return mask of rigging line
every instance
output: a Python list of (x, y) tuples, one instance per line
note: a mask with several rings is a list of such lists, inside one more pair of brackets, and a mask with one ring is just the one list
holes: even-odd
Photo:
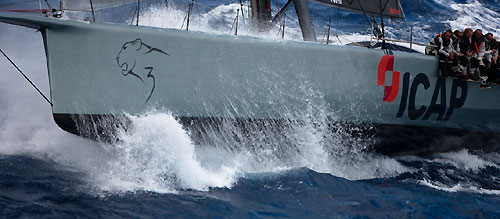
[(184, 24), (187, 18), (188, 17), (190, 4), (189, 4), (187, 13), (186, 14), (183, 20), (181, 28), (182, 30), (184, 28)]
[(233, 28), (234, 30), (235, 24), (236, 26), (235, 35), (237, 35), (238, 21), (239, 10), (238, 8), (237, 14), (233, 21), (232, 27), (231, 28), (230, 33), (232, 33)]
[[(280, 35), (282, 31), (283, 26), (283, 22), (281, 22), (279, 28), (278, 33), (277, 31), (277, 36), (281, 36)], [(285, 12), (283, 17), (285, 20), (286, 14)]]
[(387, 6), (390, 1), (391, 0), (387, 0), (383, 8), (381, 8), (382, 13), (384, 10), (385, 12), (385, 10)]
[(42, 5), (41, 0), (38, 0), (39, 4), (40, 11), (40, 15), (43, 16), (43, 12), (41, 11), (42, 9)]
[(336, 21), (336, 26), (335, 35), (339, 36), (338, 35), (339, 25), (339, 20), (340, 14), (339, 10), (341, 9), (337, 8), (335, 19)]
[(137, 0), (137, 11), (136, 26), (140, 25), (139, 24), (140, 10), (140, 0)]
[(192, 2), (189, 6), (189, 8), (187, 16), (186, 27), (186, 31), (190, 30), (189, 29), (190, 17), (193, 7), (194, 3), (194, 0), (192, 0)]
[(49, 3), (48, 0), (45, 0), (46, 3), (49, 8), (52, 9), (52, 8)]
[[(407, 27), (410, 31), (410, 38), (412, 38), (413, 32), (413, 27), (411, 27), (409, 26), (404, 12), (404, 8), (402, 7), (401, 2), (399, 2), (399, 6), (402, 13), (403, 18), (402, 18), (404, 21)], [(412, 39), (409, 40), (412, 41)]]
[(396, 30), (401, 30), (401, 28), (400, 27), (396, 27), (396, 25), (402, 26), (401, 25), (401, 23), (399, 23), (393, 19), (391, 19), (391, 23), (392, 27)]
[(329, 44), (330, 38), (331, 23), (331, 17), (329, 17), (328, 31), (327, 40), (327, 46)]
[(364, 16), (367, 21), (367, 22), (369, 26), (373, 25), (371, 24), (369, 19), (367, 15), (365, 10), (364, 9), (364, 8), (361, 3), (360, 0), (357, 0), (358, 4), (359, 4)]
[(282, 35), (282, 39), (284, 39), (285, 35), (286, 20), (286, 13), (284, 13), (283, 20), (283, 24)]
[(281, 24), (281, 12), (279, 0), (277, 0), (278, 11), (278, 15), (280, 24)]
[(238, 31), (238, 25), (239, 17), (238, 19), (239, 15), (239, 9), (237, 9), (237, 14), (235, 19), (236, 19), (235, 34), (233, 35), (237, 35)]
[(134, 9), (134, 13), (133, 13), (130, 25), (134, 25), (132, 24), (134, 23), (137, 11), (137, 7), (133, 7), (136, 9)]
[[(325, 38), (327, 35), (328, 34), (329, 34), (331, 22), (331, 17), (329, 17), (329, 22), (328, 26), (324, 27), (327, 29), (323, 32), (323, 36), (321, 42), (322, 43), (324, 42)], [(328, 45), (328, 41), (327, 39), (327, 43)]]
[(341, 38), (358, 46), (363, 47), (365, 46), (361, 44), (360, 43), (356, 42), (353, 41), (348, 39), (348, 38), (342, 36), (338, 36), (336, 37)]
[(51, 106), (53, 106), (52, 102), (39, 90), (36, 86), (19, 68), (4, 52), (1, 48), (0, 51), (3, 55), (17, 70), (36, 90), (50, 105)]
[(278, 8), (278, 14), (277, 14), (272, 18), (272, 22), (273, 24), (278, 22), (279, 17), (281, 12), (286, 13), (286, 11), (290, 8), (293, 3), (293, 0), (288, 0), (287, 3), (286, 2), (282, 8)]
[(239, 0), (240, 4), (241, 13), (242, 15), (242, 19), (245, 26), (246, 24), (243, 8), (243, 4), (242, 0)]
[(93, 1), (92, 0), (88, 0), (90, 1), (90, 6), (92, 13), (92, 17), (94, 24), (95, 22), (95, 14), (94, 10)]
[(323, 43), (326, 36), (326, 30), (323, 34), (321, 41), (321, 43)]

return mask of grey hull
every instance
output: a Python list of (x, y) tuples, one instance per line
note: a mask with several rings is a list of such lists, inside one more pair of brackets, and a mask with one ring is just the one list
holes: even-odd
[(68, 115), (101, 115), (140, 114), (152, 109), (168, 110), (180, 118), (205, 118), (294, 120), (326, 116), (331, 121), (371, 124), (462, 130), (470, 132), (499, 133), (500, 87), (494, 86), (488, 90), (479, 90), (479, 84), (438, 77), (438, 62), (435, 57), (394, 51), (390, 56), (381, 50), (303, 42), (270, 40), (241, 36), (222, 35), (166, 29), (110, 24), (89, 23), (13, 14), (0, 13), (0, 21), (40, 29), (43, 35), (48, 64), (53, 114), (57, 120)]

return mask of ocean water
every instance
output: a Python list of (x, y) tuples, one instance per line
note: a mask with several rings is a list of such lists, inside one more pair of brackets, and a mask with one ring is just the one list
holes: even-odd
[[(500, 153), (486, 153), (466, 150), (432, 154), (424, 157), (410, 156), (384, 156), (362, 150), (372, 143), (369, 139), (353, 137), (347, 133), (354, 127), (337, 127), (335, 133), (326, 128), (325, 119), (329, 115), (321, 95), (308, 88), (307, 83), (299, 84), (307, 110), (301, 116), (305, 122), (292, 126), (284, 132), (271, 129), (264, 133), (257, 129), (242, 131), (230, 125), (218, 130), (206, 130), (203, 134), (207, 141), (202, 144), (195, 143), (192, 132), (188, 131), (168, 111), (152, 110), (142, 115), (128, 115), (133, 127), (130, 131), (117, 130), (116, 135), (122, 141), (111, 143), (94, 141), (74, 136), (59, 129), (52, 119), (50, 107), (9, 64), (0, 56), (0, 197), (0, 218), (26, 217), (31, 218), (164, 218), (168, 217), (253, 218), (350, 218), (354, 217), (393, 218), (407, 217), (460, 218), (465, 217), (500, 218)], [(428, 1), (403, 1), (409, 24), (417, 28), (416, 40), (426, 42), (431, 36), (445, 28), (480, 27), (488, 31), (500, 34), (500, 6), (498, 1), (471, 1), (432, 0)], [(0, 23), (0, 46), (39, 87), (44, 93), (49, 94), (46, 63), (41, 36), (36, 31)], [(236, 9), (240, 6), (232, 1), (199, 1), (203, 6), (195, 7), (191, 28), (199, 31), (230, 32)], [(146, 1), (140, 21), (142, 25), (181, 28), (185, 12), (185, 2), (174, 0), (169, 10), (154, 2)], [(338, 25), (341, 34), (350, 35), (366, 34), (366, 26), (351, 24), (364, 22), (364, 17), (311, 4), (318, 37), (325, 26), (329, 16), (342, 17)], [(97, 13), (98, 19), (110, 22), (131, 23), (131, 16), (103, 11)], [(291, 11), (287, 18), (287, 39), (300, 41), (300, 33)], [(396, 24), (387, 29), (396, 37), (407, 37)], [(274, 32), (257, 36), (278, 39), (277, 28)], [(254, 35), (243, 23), (239, 34)], [(0, 7), (13, 8), (12, 1), (5, 1)], [(280, 97), (270, 94), (270, 98), (279, 104)], [(88, 14), (76, 13), (68, 17), (84, 17)], [(31, 1), (22, 7), (37, 7)], [(241, 136), (238, 140), (231, 139), (233, 135)]]

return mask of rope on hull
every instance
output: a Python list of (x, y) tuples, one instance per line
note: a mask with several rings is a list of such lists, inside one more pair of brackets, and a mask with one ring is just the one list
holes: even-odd
[(50, 105), (51, 106), (53, 106), (52, 102), (41, 92), (38, 88), (23, 72), (10, 58), (6, 55), (2, 49), (0, 49), (0, 53), (2, 53), (5, 58), (14, 66), (17, 70), (36, 90)]

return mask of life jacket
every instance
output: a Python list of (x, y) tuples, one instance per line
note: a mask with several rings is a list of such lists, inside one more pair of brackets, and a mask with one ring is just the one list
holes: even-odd
[(483, 45), (483, 44), (480, 40), (479, 42), (477, 41), (474, 42), (473, 53), (475, 54), (479, 54), (480, 50)]
[(475, 54), (479, 54), (482, 47), (485, 46), (486, 42), (484, 39), (485, 38), (481, 38), (477, 40), (474, 37), (472, 40), (472, 49), (471, 49), (474, 55)]

